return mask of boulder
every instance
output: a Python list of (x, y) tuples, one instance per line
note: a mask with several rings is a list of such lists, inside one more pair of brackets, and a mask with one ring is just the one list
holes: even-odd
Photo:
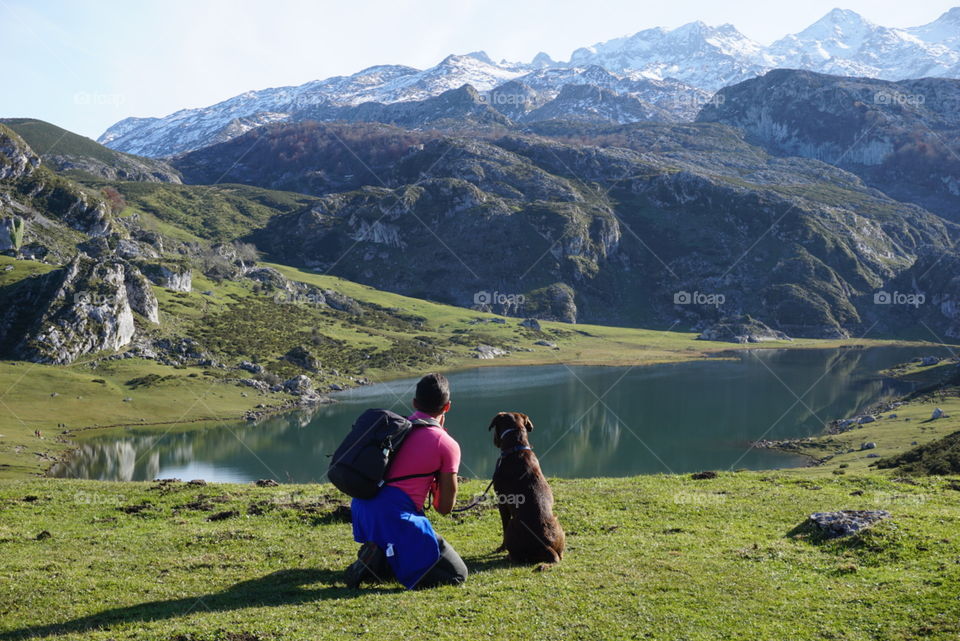
[(934, 409), (931, 416), (931, 420), (936, 420), (942, 418), (946, 416), (943, 410), (939, 407)]
[(520, 322), (520, 326), (537, 331), (541, 331), (541, 326), (538, 320), (533, 318), (528, 318)]
[(941, 359), (935, 356), (926, 356), (921, 358), (920, 363), (921, 366), (931, 366), (936, 365), (940, 363)]
[(240, 380), (240, 383), (246, 386), (251, 387), (260, 392), (266, 393), (266, 392), (270, 391), (270, 387), (265, 381), (254, 379), (246, 378)]
[(809, 516), (808, 521), (828, 538), (834, 538), (852, 535), (881, 521), (890, 517), (890, 513), (884, 510), (843, 510), (834, 512), (822, 512), (814, 513)]
[(259, 267), (250, 270), (245, 273), (245, 277), (277, 289), (285, 289), (288, 283), (287, 279), (275, 268), (267, 267)]
[(878, 446), (875, 442), (866, 442), (861, 445), (860, 450), (862, 451), (874, 449)]
[(262, 373), (264, 369), (262, 365), (257, 364), (247, 361), (243, 361), (239, 363), (237, 367), (242, 370), (247, 371), (251, 373), (258, 374)]
[(302, 374), (294, 377), (288, 380), (283, 383), (283, 388), (288, 392), (295, 395), (308, 395), (314, 393), (314, 388), (312, 380), (308, 377)]
[(539, 340), (534, 343), (534, 344), (538, 346), (542, 346), (552, 348), (557, 348), (557, 344), (550, 341), (544, 340)]
[(480, 344), (474, 350), (474, 357), (478, 359), (492, 359), (504, 356), (508, 354), (508, 352), (500, 348), (488, 345)]

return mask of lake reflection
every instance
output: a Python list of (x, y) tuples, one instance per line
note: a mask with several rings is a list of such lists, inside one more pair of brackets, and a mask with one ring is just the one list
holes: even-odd
[[(498, 454), (487, 430), (491, 418), (497, 411), (524, 411), (536, 424), (531, 439), (547, 475), (558, 477), (595, 477), (735, 468), (765, 469), (803, 464), (803, 458), (747, 446), (751, 440), (801, 437), (818, 434), (829, 420), (854, 414), (872, 404), (910, 391), (908, 384), (879, 377), (877, 371), (918, 356), (937, 352), (932, 349), (889, 347), (864, 349), (814, 350), (756, 350), (731, 359), (627, 368), (549, 366), (480, 368), (449, 375), (454, 402), (447, 426), (463, 450), (462, 476), (489, 478)], [(138, 428), (84, 439), (75, 456), (52, 471), (57, 476), (111, 480), (147, 480), (164, 477), (240, 483), (261, 478), (302, 483), (323, 481), (330, 456), (356, 417), (367, 407), (383, 407), (406, 413), (417, 379), (409, 379), (338, 393), (338, 403), (266, 419), (258, 424), (235, 424), (163, 434)]]

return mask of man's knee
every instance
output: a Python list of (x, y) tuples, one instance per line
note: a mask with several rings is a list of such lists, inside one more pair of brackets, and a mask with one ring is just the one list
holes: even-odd
[(442, 585), (458, 585), (465, 582), (469, 573), (466, 564), (456, 551), (443, 539), (438, 534), (437, 538), (440, 555), (439, 560), (423, 579), (418, 587), (426, 588)]
[(467, 566), (456, 550), (445, 541), (441, 540), (440, 543), (441, 563), (445, 565), (447, 570), (451, 577), (451, 581), (457, 583), (463, 583), (466, 579), (469, 573)]

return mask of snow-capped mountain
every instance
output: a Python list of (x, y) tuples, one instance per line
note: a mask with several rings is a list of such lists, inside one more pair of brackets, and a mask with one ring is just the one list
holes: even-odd
[(375, 66), (349, 76), (338, 76), (297, 86), (251, 91), (205, 108), (181, 110), (163, 118), (127, 118), (110, 127), (97, 141), (113, 148), (144, 156), (168, 156), (230, 139), (260, 125), (295, 119), (297, 114), (315, 113), (317, 108), (359, 105), (365, 102), (389, 103), (422, 100), (468, 84), (480, 91), (485, 91), (523, 74), (526, 67), (493, 63), (485, 53), (478, 52), (460, 56), (449, 56), (437, 65), (426, 70), (396, 65)]
[[(835, 9), (809, 27), (763, 48), (729, 24), (713, 27), (697, 21), (672, 30), (654, 28), (574, 51), (569, 62), (558, 62), (541, 52), (529, 63), (494, 62), (484, 51), (450, 56), (426, 70), (397, 65), (374, 66), (349, 76), (339, 76), (295, 86), (251, 91), (209, 107), (182, 110), (161, 118), (129, 118), (112, 125), (98, 141), (120, 151), (149, 156), (169, 156), (227, 140), (264, 124), (339, 116), (345, 113), (341, 108), (370, 103), (388, 104), (426, 100), (469, 84), (487, 98), (495, 109), (516, 121), (524, 121), (529, 114), (561, 96), (568, 85), (589, 85), (629, 100), (615, 102), (610, 95), (582, 90), (566, 94), (563, 101), (542, 112), (577, 118), (576, 105), (584, 105), (586, 117), (612, 116), (616, 121), (632, 121), (648, 113), (652, 119), (692, 120), (716, 90), (779, 68), (796, 68), (838, 75), (865, 76), (894, 81), (927, 76), (960, 77), (960, 6), (927, 25), (902, 30), (875, 25), (855, 12)], [(363, 113), (387, 113), (373, 106)]]
[(931, 24), (911, 29), (893, 29), (874, 24), (853, 11), (835, 9), (800, 33), (788, 36), (776, 42), (765, 52), (768, 66), (783, 68), (796, 68), (838, 75), (869, 77), (888, 80), (898, 80), (934, 76), (952, 76), (960, 61), (960, 8), (956, 8)]
[(574, 51), (570, 65), (596, 65), (612, 71), (630, 71), (652, 79), (676, 79), (694, 86), (714, 91), (722, 87), (755, 76), (764, 71), (762, 60), (762, 46), (746, 37), (730, 24), (712, 27), (698, 21), (669, 31), (659, 28), (644, 30), (633, 35), (601, 43)]

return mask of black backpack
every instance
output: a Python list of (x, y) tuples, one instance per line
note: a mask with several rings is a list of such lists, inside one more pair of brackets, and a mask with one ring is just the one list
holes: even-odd
[(352, 497), (363, 499), (373, 498), (385, 483), (413, 478), (433, 476), (437, 471), (391, 478), (387, 478), (390, 463), (409, 433), (417, 427), (427, 425), (440, 425), (436, 421), (426, 420), (411, 421), (389, 410), (367, 409), (356, 421), (348, 434), (334, 453), (327, 475), (330, 481), (340, 490)]

